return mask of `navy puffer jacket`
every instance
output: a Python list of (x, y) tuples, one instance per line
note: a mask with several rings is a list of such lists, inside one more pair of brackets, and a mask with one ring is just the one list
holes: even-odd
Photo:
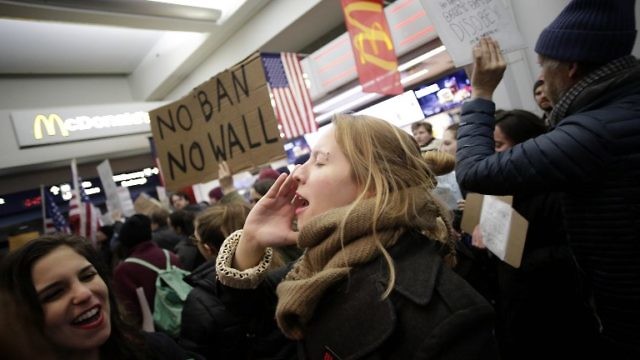
[(570, 107), (568, 115), (550, 132), (515, 146), (507, 152), (495, 153), (493, 136), (495, 103), (481, 99), (476, 99), (463, 104), (461, 126), (458, 132), (458, 143), (456, 173), (460, 186), (474, 192), (501, 195), (530, 191), (557, 191), (563, 193), (562, 203), (570, 245), (593, 290), (595, 310), (601, 321), (603, 335), (630, 351), (640, 352), (640, 66), (636, 64), (633, 69), (615, 74), (585, 90), (573, 103), (587, 104), (578, 109)]

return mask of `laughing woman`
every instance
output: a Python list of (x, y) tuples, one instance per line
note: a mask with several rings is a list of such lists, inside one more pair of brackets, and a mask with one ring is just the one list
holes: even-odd
[[(221, 297), (230, 307), (257, 317), (274, 316), (284, 336), (298, 341), (298, 354), (305, 359), (492, 359), (496, 354), (491, 306), (448, 267), (452, 259), (449, 225), (443, 220), (445, 212), (431, 194), (433, 178), (410, 135), (382, 120), (366, 116), (337, 115), (333, 120), (333, 126), (321, 135), (309, 160), (290, 175), (282, 174), (269, 191), (252, 209), (242, 230), (231, 235), (222, 246), (216, 264)], [(272, 248), (297, 243), (306, 253), (290, 268), (264, 276), (272, 258)], [(298, 231), (291, 224), (296, 222)]]
[(71, 359), (183, 359), (187, 357), (169, 337), (158, 334), (146, 334), (124, 324), (120, 318), (115, 299), (108, 285), (105, 267), (100, 261), (96, 252), (90, 244), (82, 238), (66, 235), (51, 235), (32, 240), (21, 248), (7, 256), (3, 261), (0, 273), (0, 283), (3, 291), (10, 291), (17, 301), (28, 308), (35, 324), (32, 328), (38, 330), (51, 345), (51, 351), (54, 358)]

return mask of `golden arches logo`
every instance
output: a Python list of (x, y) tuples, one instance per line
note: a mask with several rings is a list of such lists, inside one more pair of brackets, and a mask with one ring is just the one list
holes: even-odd
[(65, 137), (69, 136), (69, 133), (65, 126), (63, 121), (58, 114), (50, 114), (46, 116), (42, 114), (38, 114), (34, 119), (33, 128), (33, 133), (36, 140), (42, 139), (44, 135), (43, 132), (43, 126), (48, 136), (52, 136), (56, 135), (56, 124), (59, 130), (60, 135)]
[[(377, 56), (379, 51), (377, 42), (382, 42), (384, 47), (389, 51), (393, 51), (393, 44), (392, 40), (381, 24), (377, 22), (373, 23), (371, 27), (369, 27), (354, 18), (353, 13), (358, 11), (365, 12), (370, 12), (383, 14), (383, 9), (379, 4), (361, 1), (346, 5), (344, 8), (348, 24), (361, 31), (353, 37), (354, 46), (359, 55), (359, 61), (363, 64), (370, 63), (385, 70), (394, 71), (397, 67), (397, 61), (390, 61)], [(365, 42), (369, 43), (374, 53), (368, 53), (366, 49)]]

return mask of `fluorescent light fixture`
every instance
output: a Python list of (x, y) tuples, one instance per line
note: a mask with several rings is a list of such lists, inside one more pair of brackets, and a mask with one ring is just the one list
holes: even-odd
[(428, 59), (445, 51), (446, 47), (442, 45), (438, 47), (405, 63), (398, 66), (398, 71), (404, 71)]
[(401, 79), (401, 83), (403, 84), (407, 83), (424, 75), (428, 73), (429, 71), (429, 69), (423, 69), (415, 73), (405, 77)]
[(175, 0), (146, 0), (149, 1), (158, 2), (179, 5), (203, 8), (212, 9), (221, 11), (221, 16), (218, 22), (222, 23), (240, 8), (246, 1), (246, 0)]
[(334, 114), (342, 112), (353, 108), (359, 105), (375, 99), (381, 97), (381, 95), (377, 93), (369, 93), (352, 101), (317, 117), (315, 121), (320, 122), (330, 118)]
[[(320, 122), (330, 118), (334, 114), (339, 113), (343, 111), (349, 110), (362, 104), (383, 96), (377, 93), (365, 93), (367, 94), (354, 100), (346, 104), (340, 106), (326, 113), (316, 117), (316, 121)], [(404, 84), (424, 75), (429, 72), (429, 69), (424, 69), (401, 79), (401, 83)], [(345, 95), (344, 94), (338, 95), (340, 96)], [(353, 93), (349, 94), (352, 95)]]
[(358, 93), (362, 92), (362, 85), (358, 85), (346, 91), (336, 96), (335, 96), (328, 100), (313, 108), (313, 113), (320, 113), (334, 105)]
[[(313, 113), (321, 113), (344, 100), (345, 100), (356, 94), (362, 93), (362, 86), (358, 85), (319, 104), (313, 108)], [(446, 47), (442, 45), (398, 66), (398, 71), (404, 71), (428, 59), (445, 51)], [(366, 96), (348, 103), (337, 108), (338, 110), (331, 110), (329, 113), (321, 115), (315, 118), (319, 122), (329, 118), (332, 115), (337, 112), (347, 110), (360, 104), (365, 101), (360, 101), (364, 98), (368, 100), (373, 98)], [(401, 79), (401, 83), (407, 83), (425, 74), (430, 70), (424, 69)]]
[(179, 5), (195, 7), (214, 9), (219, 9), (220, 2), (213, 1), (209, 0), (146, 0), (149, 1), (172, 4)]

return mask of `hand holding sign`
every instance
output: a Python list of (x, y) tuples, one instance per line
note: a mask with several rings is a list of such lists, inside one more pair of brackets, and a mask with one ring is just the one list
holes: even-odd
[(228, 165), (226, 161), (219, 162), (218, 169), (219, 181), (223, 194), (226, 194), (236, 190), (234, 186), (233, 181), (232, 175)]
[(506, 63), (501, 52), (499, 45), (495, 40), (490, 37), (483, 37), (473, 48), (474, 69), (471, 78), (472, 88), (473, 86), (474, 97), (488, 100), (492, 100), (492, 96), (496, 88), (501, 81), (506, 68)]
[(491, 36), (502, 44), (502, 48), (506, 52), (520, 49), (525, 47), (524, 41), (514, 22), (509, 10), (501, 0), (458, 0), (454, 1), (442, 0), (420, 0), (428, 15), (434, 24), (441, 40), (445, 45), (456, 66), (462, 66), (472, 63), (470, 47), (474, 46), (482, 37)]

